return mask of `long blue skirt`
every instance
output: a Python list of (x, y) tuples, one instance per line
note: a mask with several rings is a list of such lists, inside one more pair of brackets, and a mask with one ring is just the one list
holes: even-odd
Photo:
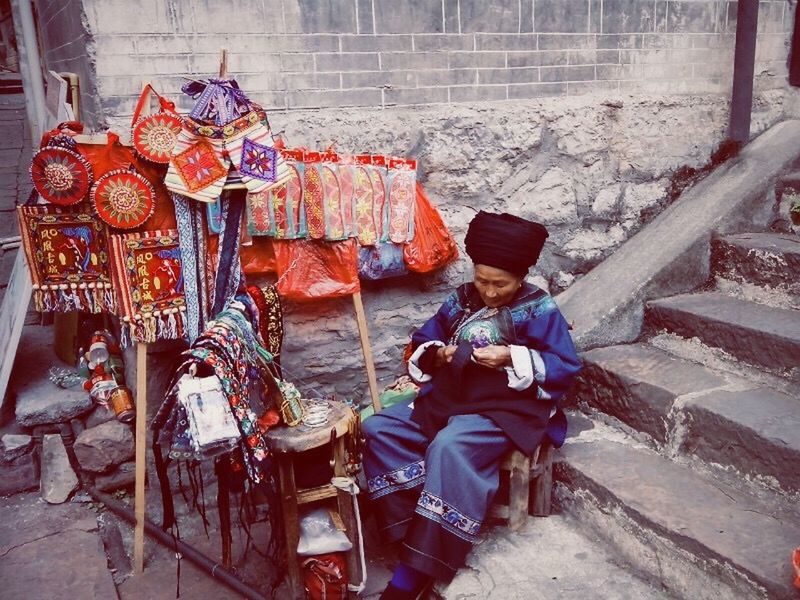
[(411, 409), (403, 405), (395, 405), (365, 420), (363, 430), (367, 443), (364, 458), (364, 469), (383, 541), (387, 543), (401, 540), (400, 561), (433, 577), (448, 579), (460, 568), (473, 545), (499, 485), (499, 465), (501, 457), (513, 447), (512, 442), (493, 421), (480, 415), (458, 415), (450, 418), (447, 425), (432, 439), (425, 436), (418, 425), (410, 419)]

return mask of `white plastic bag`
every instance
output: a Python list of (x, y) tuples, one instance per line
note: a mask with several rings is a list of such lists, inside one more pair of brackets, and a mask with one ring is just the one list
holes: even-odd
[(336, 552), (346, 552), (352, 548), (352, 544), (346, 534), (336, 528), (328, 508), (315, 508), (300, 518), (300, 538), (297, 550), (299, 556), (311, 556)]

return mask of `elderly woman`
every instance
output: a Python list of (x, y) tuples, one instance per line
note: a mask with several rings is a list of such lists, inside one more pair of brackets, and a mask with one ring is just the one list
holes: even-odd
[(363, 427), (367, 442), (364, 467), (382, 536), (386, 542), (401, 541), (400, 560), (382, 599), (415, 599), (432, 578), (449, 579), (461, 567), (477, 536), (499, 484), (499, 464), (503, 455), (515, 447), (530, 455), (546, 437), (560, 446), (566, 433), (566, 420), (557, 405), (581, 367), (564, 319), (549, 294), (523, 280), (529, 268), (536, 263), (548, 233), (544, 226), (507, 214), (479, 213), (470, 223), (465, 241), (466, 250), (474, 264), (474, 282), (462, 285), (448, 297), (437, 313), (413, 334), (409, 372), (423, 387), (413, 406), (395, 405), (366, 420)]

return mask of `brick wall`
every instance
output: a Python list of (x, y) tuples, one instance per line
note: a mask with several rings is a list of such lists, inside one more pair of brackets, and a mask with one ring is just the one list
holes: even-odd
[[(247, 92), (271, 109), (452, 103), (521, 99), (602, 92), (643, 93), (727, 93), (730, 87), (737, 2), (726, 0), (371, 0), (235, 0), (230, 2), (161, 0), (82, 0), (96, 44), (96, 76), (104, 108), (109, 115), (130, 115), (134, 96), (144, 80), (151, 80), (167, 94), (177, 95), (184, 77), (207, 77), (217, 69), (219, 48), (229, 48), (229, 68)], [(784, 0), (760, 0), (757, 81), (761, 89), (785, 86), (787, 50), (795, 4)]]
[(88, 123), (93, 124), (103, 120), (103, 109), (98, 95), (93, 65), (94, 45), (92, 37), (87, 28), (87, 23), (81, 0), (35, 0), (34, 5), (38, 23), (40, 45), (42, 49), (42, 59), (47, 69), (59, 72), (73, 72), (79, 75), (81, 119)]

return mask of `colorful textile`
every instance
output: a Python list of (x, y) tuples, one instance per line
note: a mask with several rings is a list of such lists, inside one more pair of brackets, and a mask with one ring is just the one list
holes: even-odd
[(416, 193), (415, 185), (416, 181), (416, 161), (403, 159), (392, 159), (389, 163), (389, 176), (388, 181), (390, 210), (389, 219), (389, 239), (396, 243), (403, 243), (413, 239), (413, 216)]
[(374, 245), (378, 240), (377, 230), (373, 212), (373, 204), (374, 192), (372, 180), (366, 166), (357, 166), (354, 170), (353, 197), (354, 227), (359, 243), (363, 245)]
[(360, 246), (359, 251), (359, 263), (358, 267), (359, 275), (362, 279), (377, 280), (400, 276), (408, 274), (403, 258), (403, 247), (389, 242), (378, 244), (374, 246)]
[(92, 188), (90, 197), (99, 217), (109, 225), (119, 229), (131, 229), (142, 225), (153, 215), (155, 208), (155, 190), (148, 180), (138, 173), (129, 170), (121, 169), (109, 172), (98, 178)]
[(337, 174), (337, 170), (333, 164), (327, 164), (322, 166), (321, 171), (324, 198), (323, 211), (325, 222), (325, 239), (331, 241), (337, 241), (346, 238), (342, 213), (341, 194), (341, 190)]
[(308, 153), (304, 157), (305, 165), (303, 185), (303, 200), (305, 207), (307, 224), (309, 237), (313, 239), (322, 239), (325, 234), (324, 201), (324, 192), (323, 181), (318, 166), (320, 158), (318, 153)]
[(122, 342), (125, 346), (133, 342), (151, 343), (161, 339), (181, 339), (185, 334), (186, 304), (178, 236), (176, 229), (152, 232), (119, 234), (111, 236), (112, 269), (116, 290), (119, 296), (119, 312), (122, 322)]
[(463, 565), (467, 554), (475, 543), (486, 514), (499, 486), (499, 459), (512, 448), (512, 443), (500, 428), (489, 418), (479, 415), (457, 415), (431, 439), (411, 417), (411, 408), (401, 403), (383, 410), (363, 422), (362, 431), (366, 439), (364, 470), (370, 495), (374, 504), (382, 542), (387, 543), (402, 540), (399, 557), (401, 562), (430, 576), (448, 579)]
[[(217, 158), (217, 151), (208, 140), (201, 138), (193, 145), (174, 156), (170, 167), (174, 166), (176, 171), (189, 192), (196, 192), (215, 184), (219, 184), (220, 191), (228, 172), (228, 164), (224, 164)], [(178, 192), (181, 190), (172, 190)]]
[(184, 286), (186, 293), (186, 335), (191, 344), (204, 329), (210, 316), (209, 292), (208, 288), (210, 255), (207, 251), (206, 234), (202, 217), (202, 206), (196, 202), (173, 193), (173, 199), (178, 229)]
[(221, 199), (218, 199), (214, 202), (206, 203), (206, 212), (208, 229), (211, 234), (219, 234), (222, 229), (222, 206)]
[(275, 362), (279, 364), (284, 332), (283, 325), (283, 310), (276, 286), (268, 285), (261, 287), (251, 285), (246, 289), (253, 299), (258, 309), (258, 330), (261, 337), (262, 344), (273, 357)]
[(22, 206), (17, 209), (22, 241), (33, 284), (33, 296), (36, 310), (42, 312), (66, 312), (80, 310), (95, 313), (115, 310), (115, 304), (110, 273), (106, 225), (96, 219), (88, 208), (68, 210), (50, 206)]
[(88, 162), (76, 151), (59, 146), (50, 146), (41, 149), (35, 153), (31, 164), (30, 173), (34, 187), (43, 199), (56, 205), (65, 206), (76, 204), (83, 200), (88, 194), (92, 181), (92, 169)]
[(369, 172), (372, 180), (373, 192), (373, 217), (376, 229), (377, 240), (383, 242), (389, 241), (389, 207), (386, 182), (387, 170), (386, 170), (384, 157), (373, 157), (372, 166)]
[(355, 237), (359, 234), (356, 229), (354, 217), (354, 197), (355, 157), (347, 155), (339, 157), (338, 176), (340, 189), (341, 205), (341, 210), (343, 226), (343, 235), (347, 237)]
[(273, 147), (257, 143), (247, 137), (242, 144), (242, 153), (240, 171), (242, 175), (269, 182), (274, 182), (276, 178), (277, 168), (277, 150)]
[(185, 84), (181, 91), (197, 99), (189, 115), (193, 120), (220, 126), (224, 126), (253, 111), (257, 106), (249, 100), (236, 81), (212, 78), (207, 81), (192, 81)]
[(217, 256), (212, 308), (210, 313), (212, 317), (225, 309), (238, 291), (240, 284), (244, 278), (242, 271), (240, 259), (241, 227), (245, 201), (244, 194), (240, 192), (226, 192), (222, 198), (222, 217), (223, 227), (220, 233)]

